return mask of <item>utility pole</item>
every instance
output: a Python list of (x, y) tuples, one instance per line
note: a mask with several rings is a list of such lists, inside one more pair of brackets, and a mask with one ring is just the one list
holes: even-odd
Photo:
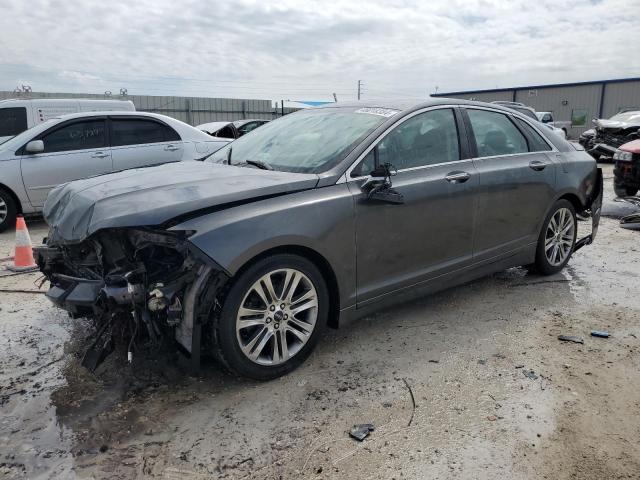
[(357, 93), (357, 99), (360, 100), (361, 98), (361, 91), (362, 81), (360, 80), (358, 80)]

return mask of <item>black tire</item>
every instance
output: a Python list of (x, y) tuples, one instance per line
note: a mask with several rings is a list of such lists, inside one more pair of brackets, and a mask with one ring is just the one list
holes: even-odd
[(630, 187), (614, 183), (614, 191), (617, 196), (620, 197), (635, 196), (638, 192), (639, 189), (636, 187)]
[(17, 208), (15, 201), (12, 195), (4, 189), (0, 188), (0, 233), (11, 227), (15, 225), (16, 222)]
[[(233, 279), (219, 314), (213, 318), (213, 343), (214, 355), (230, 373), (257, 380), (270, 380), (287, 374), (304, 362), (314, 349), (327, 323), (329, 308), (329, 292), (320, 270), (309, 260), (301, 256), (290, 254), (277, 254), (257, 261)], [(311, 334), (301, 348), (284, 362), (274, 365), (259, 364), (248, 358), (242, 350), (236, 329), (236, 318), (242, 302), (252, 289), (253, 285), (266, 275), (282, 269), (293, 269), (304, 274), (314, 287), (317, 295), (317, 316)], [(260, 337), (259, 332), (267, 326), (256, 326), (249, 338)], [(284, 335), (285, 341), (292, 338), (290, 331), (282, 330), (279, 334)], [(280, 290), (278, 285), (273, 285), (277, 296), (280, 291), (284, 296), (286, 285)], [(270, 329), (278, 328), (274, 313)], [(272, 341), (278, 336), (275, 332), (267, 344), (273, 347)], [(283, 330), (289, 327), (286, 320), (281, 320)], [(281, 274), (274, 273), (276, 281)], [(296, 341), (295, 335), (292, 341)]]
[[(566, 200), (562, 199), (556, 202), (545, 219), (537, 244), (535, 262), (533, 266), (534, 271), (543, 275), (552, 275), (562, 270), (566, 265), (570, 259), (574, 250), (577, 236), (577, 225), (575, 209), (572, 203)], [(557, 212), (565, 207), (570, 212), (573, 225), (573, 237), (570, 249), (565, 259), (560, 263), (555, 265), (550, 262), (545, 251), (545, 245), (547, 238), (547, 233), (551, 220)]]

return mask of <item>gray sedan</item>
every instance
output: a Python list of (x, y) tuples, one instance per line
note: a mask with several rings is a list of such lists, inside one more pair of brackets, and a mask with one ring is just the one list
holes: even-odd
[[(85, 179), (58, 188), (49, 195), (44, 212), (51, 229), (46, 244), (36, 249), (38, 265), (51, 282), (48, 298), (75, 316), (97, 318), (97, 337), (126, 338), (134, 360), (134, 345), (174, 338), (197, 364), (202, 351), (210, 353), (232, 372), (256, 379), (272, 379), (290, 371), (307, 359), (326, 326), (335, 328), (382, 306), (465, 282), (512, 266), (526, 266), (548, 276), (563, 269), (576, 249), (591, 243), (597, 230), (602, 194), (602, 175), (589, 155), (514, 111), (496, 105), (437, 98), (426, 102), (394, 102), (348, 103), (301, 111), (272, 122), (221, 149), (203, 163), (185, 162)], [(592, 234), (578, 240), (576, 215), (592, 218)], [(92, 352), (84, 358), (102, 358), (104, 352)]]

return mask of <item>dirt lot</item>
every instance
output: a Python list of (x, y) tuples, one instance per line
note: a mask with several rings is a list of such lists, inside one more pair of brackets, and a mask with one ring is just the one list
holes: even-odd
[[(190, 376), (167, 355), (156, 361), (134, 358), (133, 368), (114, 355), (92, 375), (77, 365), (87, 326), (67, 318), (38, 293), (0, 293), (0, 478), (49, 478), (286, 479), (290, 478), (471, 479), (589, 479), (640, 478), (640, 233), (620, 229), (615, 220), (603, 219), (596, 244), (577, 252), (566, 271), (555, 277), (536, 277), (516, 268), (415, 302), (387, 310), (343, 330), (328, 333), (305, 366), (283, 379), (265, 383), (238, 380), (222, 373), (215, 364), (206, 364), (201, 377)], [(0, 289), (36, 289), (37, 274), (0, 277)], [(355, 423), (374, 423), (375, 431), (360, 444), (345, 433)], [(11, 254), (14, 232), (0, 234), (0, 258)], [(47, 231), (41, 220), (29, 222), (32, 239), (38, 242)], [(564, 343), (557, 339), (558, 334), (582, 335), (585, 344)], [(608, 340), (588, 336), (591, 329), (607, 330), (613, 334)], [(611, 196), (611, 166), (605, 166), (605, 184)]]

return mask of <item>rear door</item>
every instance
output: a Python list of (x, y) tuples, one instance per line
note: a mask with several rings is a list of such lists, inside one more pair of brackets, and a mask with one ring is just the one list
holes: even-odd
[(20, 155), (23, 181), (30, 201), (34, 207), (42, 207), (50, 190), (57, 185), (78, 179), (100, 174), (112, 172), (111, 156), (107, 143), (107, 133), (106, 118), (97, 118), (73, 120), (56, 126), (40, 135), (32, 140), (42, 140), (44, 144), (44, 152), (36, 154), (27, 154), (21, 148)]
[[(349, 187), (354, 197), (356, 212), (357, 286), (358, 305), (365, 304), (381, 296), (469, 265), (472, 259), (473, 230), (478, 179), (472, 160), (466, 155), (466, 147), (460, 144), (459, 129), (461, 125), (453, 108), (439, 108), (420, 112), (406, 119), (387, 133), (354, 170), (348, 174)], [(392, 204), (370, 199), (360, 188), (374, 166), (390, 163), (398, 172), (392, 178), (393, 188), (404, 196), (404, 204)]]
[(178, 161), (182, 160), (184, 149), (183, 142), (178, 133), (168, 125), (153, 118), (143, 117), (111, 116), (110, 121), (110, 128), (111, 148), (114, 171)]
[(475, 150), (474, 164), (479, 176), (478, 214), (474, 248), (474, 262), (510, 255), (518, 249), (536, 242), (540, 224), (546, 213), (555, 194), (555, 165), (546, 153), (552, 150), (551, 145), (528, 123), (511, 115), (487, 109), (467, 107), (466, 111), (472, 146)]

